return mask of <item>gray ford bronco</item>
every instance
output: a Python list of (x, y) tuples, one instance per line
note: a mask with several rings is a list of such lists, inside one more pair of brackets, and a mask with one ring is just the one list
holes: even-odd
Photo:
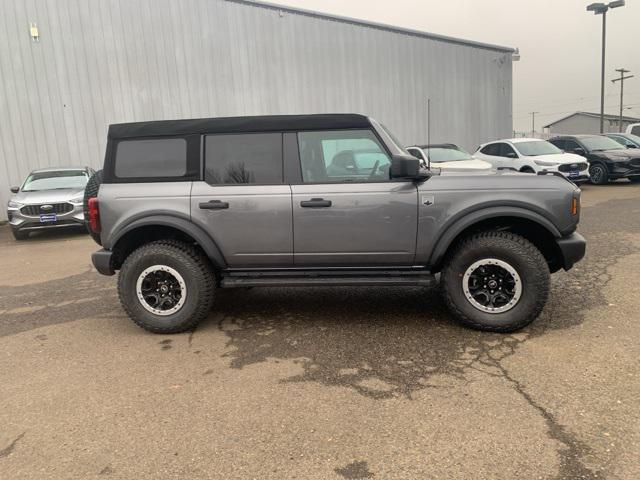
[(117, 124), (109, 127), (104, 169), (89, 181), (85, 197), (86, 220), (94, 238), (104, 247), (92, 255), (93, 266), (102, 274), (112, 275), (119, 269), (118, 290), (121, 305), (135, 323), (154, 333), (173, 333), (193, 329), (210, 311), (218, 288), (282, 286), (431, 286), (440, 282), (445, 301), (454, 316), (465, 325), (486, 331), (511, 332), (528, 324), (539, 315), (548, 297), (551, 272), (570, 269), (585, 253), (585, 239), (576, 232), (580, 211), (580, 189), (560, 176), (508, 172), (463, 174), (423, 170), (386, 128), (371, 118), (354, 114), (309, 115), (221, 118)]

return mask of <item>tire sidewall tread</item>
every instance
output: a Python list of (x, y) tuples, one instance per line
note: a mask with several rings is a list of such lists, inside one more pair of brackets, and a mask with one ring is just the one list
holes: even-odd
[[(131, 253), (124, 261), (118, 277), (118, 296), (125, 311), (138, 326), (150, 332), (164, 334), (179, 333), (191, 330), (202, 320), (208, 316), (213, 304), (215, 285), (215, 276), (209, 259), (195, 247), (183, 242), (171, 240), (159, 240), (143, 245)], [(157, 264), (164, 264), (177, 270), (183, 277), (187, 286), (187, 298), (183, 307), (176, 313), (166, 316), (155, 315), (144, 308), (136, 296), (136, 285), (138, 277), (144, 269)]]
[[(546, 260), (538, 249), (524, 237), (510, 232), (490, 231), (473, 235), (462, 241), (447, 258), (442, 274), (442, 287), (445, 303), (456, 318), (463, 324), (474, 329), (504, 333), (516, 331), (531, 323), (542, 311), (549, 295), (550, 283), (550, 273)], [(462, 287), (462, 277), (469, 265), (478, 260), (489, 257), (503, 260), (515, 268), (521, 278), (523, 290), (521, 298), (512, 309), (501, 313), (485, 313), (473, 306), (464, 295)]]

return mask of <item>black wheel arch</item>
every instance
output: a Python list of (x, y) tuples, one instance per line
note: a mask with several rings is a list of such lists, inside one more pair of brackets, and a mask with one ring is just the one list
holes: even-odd
[(549, 265), (550, 272), (554, 272), (562, 268), (562, 254), (555, 239), (562, 237), (561, 233), (552, 222), (536, 212), (522, 208), (513, 207), (508, 209), (494, 208), (489, 208), (469, 213), (453, 222), (440, 236), (436, 242), (428, 264), (433, 272), (437, 272), (441, 270), (446, 259), (447, 254), (463, 240), (469, 236), (479, 232), (495, 230), (512, 232), (522, 236), (535, 245), (542, 253)]
[(171, 214), (156, 214), (150, 215), (146, 213), (144, 217), (130, 220), (127, 224), (121, 226), (111, 235), (105, 247), (113, 251), (113, 265), (117, 270), (128, 255), (139, 246), (158, 240), (178, 240), (198, 245), (209, 259), (215, 268), (226, 268), (226, 262), (224, 257), (215, 242), (208, 233), (188, 219)]

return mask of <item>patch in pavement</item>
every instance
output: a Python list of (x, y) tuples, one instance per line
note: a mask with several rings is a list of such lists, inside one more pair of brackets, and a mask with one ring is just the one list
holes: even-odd
[(341, 468), (336, 468), (335, 472), (345, 478), (354, 480), (372, 478), (376, 475), (369, 471), (368, 466), (366, 461), (354, 461)]
[(64, 323), (112, 312), (119, 308), (113, 277), (107, 277), (100, 275), (95, 272), (91, 271), (84, 273), (50, 281), (14, 287), (1, 287), (0, 292), (0, 311), (2, 311), (0, 326), (0, 337), (18, 333), (49, 325)]

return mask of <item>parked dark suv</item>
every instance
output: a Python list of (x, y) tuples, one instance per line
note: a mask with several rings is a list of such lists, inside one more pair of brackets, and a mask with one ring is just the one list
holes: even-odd
[[(474, 328), (502, 332), (513, 331), (533, 321), (544, 307), (550, 287), (550, 272), (570, 268), (585, 255), (585, 240), (577, 232), (580, 190), (564, 178), (553, 175), (525, 175), (511, 171), (497, 174), (437, 174), (423, 170), (385, 128), (367, 116), (348, 114), (226, 118), (135, 123), (110, 126), (104, 168), (97, 196), (87, 200), (90, 227), (104, 248), (91, 257), (98, 271), (109, 276), (119, 269), (118, 290), (122, 306), (138, 325), (157, 334), (190, 330), (208, 314), (217, 288), (282, 286), (430, 286), (435, 284), (439, 271), (446, 302), (457, 319)], [(89, 193), (97, 191), (95, 177), (86, 188)]]
[(632, 182), (636, 183), (640, 182), (640, 151), (633, 149), (629, 149), (612, 139), (601, 135), (575, 135), (571, 136), (559, 136), (548, 140), (559, 148), (568, 152), (578, 154), (588, 159), (590, 165), (589, 170), (592, 184), (605, 184), (612, 180), (627, 178)]

